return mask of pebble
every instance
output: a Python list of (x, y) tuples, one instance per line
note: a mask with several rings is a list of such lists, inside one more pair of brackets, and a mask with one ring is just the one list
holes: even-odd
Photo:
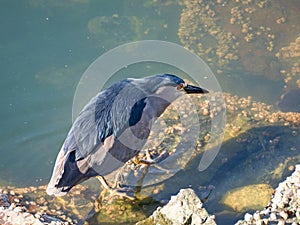
[(288, 167), (289, 172), (290, 171), (292, 171), (296, 168), (292, 165)]
[(202, 115), (203, 114), (205, 116), (209, 115), (209, 111), (206, 107), (205, 109), (204, 107)]
[(161, 191), (157, 188), (155, 188), (152, 193), (155, 195), (156, 195)]

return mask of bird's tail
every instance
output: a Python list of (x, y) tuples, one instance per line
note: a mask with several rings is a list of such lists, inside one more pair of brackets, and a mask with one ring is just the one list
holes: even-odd
[(75, 161), (75, 151), (65, 152), (64, 145), (58, 154), (53, 171), (52, 176), (48, 185), (46, 191), (48, 195), (62, 196), (67, 194), (72, 187), (82, 182), (88, 178), (87, 173), (89, 166), (86, 160)]
[(62, 196), (68, 193), (66, 192), (63, 191), (63, 187), (58, 188), (58, 185), (63, 175), (64, 171), (64, 166), (67, 156), (68, 155), (65, 155), (63, 147), (62, 147), (57, 157), (53, 171), (52, 176), (48, 185), (46, 191), (48, 195)]

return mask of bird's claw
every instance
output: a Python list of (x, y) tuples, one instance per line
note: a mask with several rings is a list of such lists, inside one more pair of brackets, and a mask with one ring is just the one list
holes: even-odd
[(128, 195), (126, 191), (124, 192), (120, 191), (122, 190), (116, 189), (110, 189), (109, 191), (111, 196), (117, 196), (126, 198), (130, 200), (135, 200), (135, 197), (133, 196)]
[(126, 190), (124, 191), (120, 190), (117, 186), (117, 184), (116, 184), (112, 187), (111, 187), (103, 176), (97, 176), (97, 178), (100, 182), (104, 188), (104, 189), (108, 191), (111, 196), (119, 196), (127, 198), (130, 200), (134, 200), (136, 198), (128, 195)]
[(137, 164), (141, 164), (150, 165), (157, 164), (167, 153), (168, 152), (164, 151), (158, 155), (158, 156), (153, 159), (152, 159), (150, 154), (148, 149), (147, 151), (146, 149), (146, 159), (141, 159), (137, 157), (134, 159), (134, 163)]
[(147, 160), (143, 159), (139, 159), (139, 164), (144, 164), (149, 165), (158, 163), (157, 162), (157, 161), (152, 159), (148, 160), (147, 158)]

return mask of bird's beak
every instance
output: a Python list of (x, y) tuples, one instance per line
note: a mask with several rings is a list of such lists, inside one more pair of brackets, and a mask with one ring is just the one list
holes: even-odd
[(202, 94), (209, 93), (209, 91), (199, 87), (187, 84), (184, 88), (184, 89), (187, 94), (200, 93)]

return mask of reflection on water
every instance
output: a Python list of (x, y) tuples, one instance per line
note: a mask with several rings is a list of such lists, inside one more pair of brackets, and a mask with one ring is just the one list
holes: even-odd
[[(283, 3), (279, 1), (180, 1), (176, 1), (132, 0), (116, 2), (89, 0), (73, 0), (59, 1), (27, 0), (19, 2), (4, 0), (0, 4), (1, 29), (0, 46), (2, 76), (1, 85), (1, 104), (0, 183), (21, 186), (46, 184), (48, 180), (53, 166), (53, 162), (71, 124), (73, 95), (78, 81), (89, 64), (101, 54), (114, 47), (127, 42), (148, 39), (166, 40), (179, 43), (198, 54), (209, 64), (216, 75), (224, 91), (243, 97), (252, 96), (253, 100), (264, 102), (274, 106), (274, 112), (278, 104), (285, 111), (293, 110), (299, 112), (298, 96), (300, 83), (299, 54), (300, 39), (299, 14), (300, 6), (299, 1), (293, 0)], [(201, 180), (199, 174), (195, 174), (194, 186), (207, 185), (211, 182), (215, 187), (222, 183), (224, 189), (235, 188), (244, 175), (241, 162), (251, 166), (247, 167), (248, 172), (254, 174), (260, 168), (274, 170), (267, 161), (254, 161), (252, 156), (269, 159), (265, 150), (272, 149), (269, 142), (278, 136), (282, 137), (278, 148), (281, 152), (271, 156), (276, 158), (276, 164), (285, 163), (285, 158), (297, 156), (297, 152), (289, 150), (299, 143), (299, 139), (289, 139), (293, 137), (298, 137), (296, 132), (291, 136), (285, 136), (297, 130), (296, 126), (291, 132), (283, 125), (276, 129), (266, 128), (270, 134), (254, 140), (250, 147), (246, 144), (247, 153), (241, 158), (234, 154), (235, 150), (229, 155), (223, 152), (222, 159), (231, 157), (229, 166), (220, 170), (214, 170), (214, 177)], [(148, 64), (143, 67), (132, 66), (118, 73), (110, 82), (130, 76), (139, 77), (165, 71), (166, 67), (153, 64)], [(171, 183), (164, 186), (170, 189), (162, 199), (182, 187)], [(267, 175), (258, 178), (253, 175), (250, 183), (271, 181)], [(223, 146), (240, 151), (241, 145), (236, 146), (228, 139)], [(182, 185), (190, 185), (180, 173), (175, 179)], [(251, 130), (254, 136), (258, 136), (266, 130), (258, 127)], [(212, 200), (208, 205), (211, 212), (218, 208)], [(168, 72), (181, 73), (173, 68), (167, 68)], [(217, 191), (214, 199), (221, 200)], [(244, 139), (241, 133), (238, 140)]]

